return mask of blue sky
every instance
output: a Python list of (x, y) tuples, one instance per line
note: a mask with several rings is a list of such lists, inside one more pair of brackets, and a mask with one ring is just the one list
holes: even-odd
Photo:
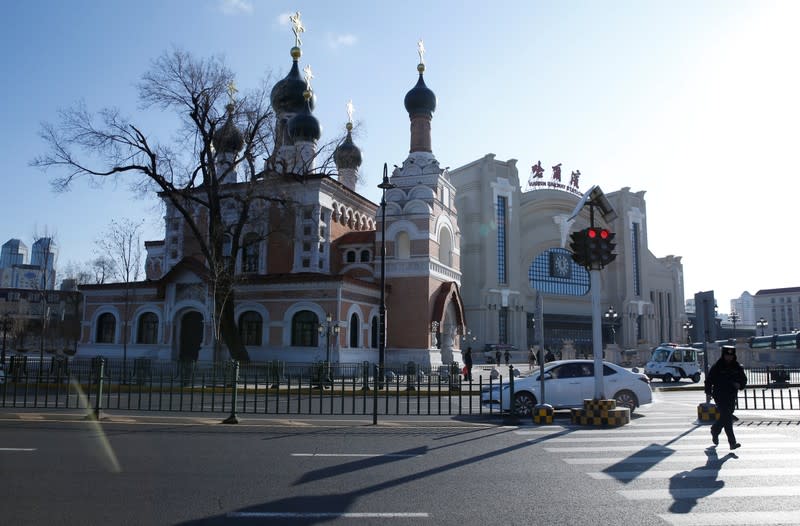
[(267, 77), (277, 80), (288, 72), (293, 37), (285, 15), (300, 10), (305, 28), (301, 65), (313, 66), (316, 115), (323, 127), (323, 141), (341, 133), (347, 118), (345, 104), (352, 98), (360, 134), (354, 139), (364, 153), (362, 193), (377, 202), (383, 163), (398, 164), (408, 155), (409, 125), (402, 98), (416, 81), (417, 40), (425, 39), (426, 83), (438, 96), (432, 127), (433, 149), (442, 166), (458, 167), (492, 152), (501, 160), (518, 159), (521, 181), (527, 181), (529, 166), (540, 159), (544, 167), (562, 163), (564, 171), (580, 170), (583, 190), (597, 183), (607, 193), (623, 187), (646, 192), (650, 250), (657, 256), (683, 256), (687, 298), (702, 290), (714, 290), (722, 312), (744, 291), (799, 285), (790, 230), (796, 223), (797, 162), (800, 79), (797, 57), (800, 46), (800, 3), (772, 1), (487, 1), (459, 0), (384, 2), (367, 1), (149, 0), (123, 2), (36, 0), (6, 4), (2, 43), (6, 80), (0, 87), (0, 111), (7, 123), (0, 128), (4, 199), (0, 212), (0, 242), (16, 236), (30, 245), (35, 234), (53, 233), (61, 248), (59, 264), (88, 261), (112, 218), (147, 219), (146, 239), (160, 239), (162, 226), (153, 201), (137, 201), (124, 184), (77, 184), (69, 194), (53, 194), (49, 175), (27, 165), (45, 146), (38, 136), (41, 121), (56, 121), (57, 111), (84, 99), (91, 110), (116, 105), (156, 136), (173, 132), (160, 115), (138, 111), (135, 84), (156, 57), (176, 46), (201, 57), (221, 55), (236, 73), (238, 88), (245, 90)]

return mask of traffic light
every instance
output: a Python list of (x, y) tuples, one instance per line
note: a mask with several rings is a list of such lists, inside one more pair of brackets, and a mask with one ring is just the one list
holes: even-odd
[(602, 267), (601, 260), (601, 233), (603, 230), (599, 228), (589, 228), (587, 231), (587, 262), (586, 266), (590, 269), (599, 269)]
[(585, 267), (587, 266), (588, 255), (587, 250), (587, 233), (589, 229), (583, 229), (583, 230), (572, 232), (570, 235), (572, 240), (570, 246), (572, 253), (572, 259), (578, 264)]
[(605, 229), (601, 231), (600, 251), (601, 249), (600, 262), (603, 267), (607, 265), (615, 259), (617, 255), (613, 253), (613, 251), (616, 245), (613, 241), (616, 234)]
[(616, 254), (613, 254), (614, 245), (613, 240), (615, 234), (604, 228), (589, 228), (587, 232), (587, 243), (588, 267), (591, 269), (601, 269), (616, 258)]

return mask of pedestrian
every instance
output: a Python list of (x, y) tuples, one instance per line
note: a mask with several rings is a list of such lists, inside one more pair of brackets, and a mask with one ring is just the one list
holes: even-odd
[(495, 363), (498, 365), (500, 365), (501, 361), (501, 352), (500, 350), (496, 350), (495, 355)]
[(731, 451), (742, 446), (736, 440), (733, 428), (733, 413), (737, 398), (737, 391), (745, 387), (747, 379), (742, 366), (737, 362), (735, 345), (723, 345), (721, 356), (709, 371), (705, 381), (705, 393), (713, 398), (717, 408), (718, 416), (717, 420), (711, 427), (712, 443), (718, 446), (720, 433), (724, 428)]
[(504, 353), (504, 356), (506, 365), (508, 365), (510, 361), (510, 352), (507, 348)]
[(466, 372), (464, 380), (470, 382), (472, 381), (472, 370), (473, 364), (472, 351), (471, 347), (468, 347), (465, 352), (463, 356)]
[(529, 367), (532, 371), (536, 363), (536, 357), (533, 348), (531, 348), (530, 350), (529, 348), (529, 353), (528, 357)]
[(551, 350), (549, 349), (547, 349), (545, 357), (545, 361), (546, 363), (549, 362), (554, 361), (555, 358)]

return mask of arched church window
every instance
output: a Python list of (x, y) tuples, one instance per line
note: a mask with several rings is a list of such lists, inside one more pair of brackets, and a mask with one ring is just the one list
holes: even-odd
[(350, 332), (349, 345), (351, 348), (355, 348), (359, 347), (359, 338), (360, 324), (359, 319), (356, 313), (352, 313), (350, 320), (349, 327)]
[(259, 264), (260, 240), (257, 234), (251, 233), (245, 236), (244, 241), (242, 267), (242, 271), (251, 273), (259, 271)]
[(407, 232), (399, 232), (396, 238), (396, 251), (398, 259), (406, 259), (410, 258), (410, 238)]
[(239, 317), (239, 328), (240, 336), (244, 345), (258, 346), (262, 344), (262, 330), (263, 324), (262, 317), (258, 312), (252, 311), (246, 311)]
[(439, 260), (443, 265), (452, 266), (452, 238), (450, 232), (445, 228), (441, 228), (439, 235)]
[(138, 317), (137, 330), (136, 344), (154, 344), (158, 343), (158, 332), (159, 324), (157, 315), (152, 312), (145, 312)]
[(319, 333), (318, 332), (319, 320), (316, 314), (310, 311), (306, 310), (297, 313), (293, 316), (292, 321), (291, 345), (299, 347), (315, 347), (319, 345), (318, 340)]
[(104, 313), (98, 318), (96, 328), (96, 343), (114, 343), (116, 319), (112, 313)]
[(360, 254), (360, 262), (369, 262), (370, 260), (370, 254), (369, 250), (362, 250)]
[(354, 263), (356, 260), (356, 252), (353, 250), (348, 250), (346, 254), (346, 262), (349, 263)]

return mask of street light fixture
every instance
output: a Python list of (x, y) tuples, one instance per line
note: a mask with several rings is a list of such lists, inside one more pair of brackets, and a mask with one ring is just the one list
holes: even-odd
[(327, 313), (326, 318), (326, 324), (319, 324), (318, 329), (320, 335), (326, 337), (326, 348), (325, 381), (329, 384), (333, 382), (330, 374), (330, 366), (331, 358), (330, 354), (331, 350), (331, 336), (340, 334), (340, 328), (337, 322), (333, 322), (331, 313)]
[(385, 238), (386, 196), (386, 190), (397, 187), (389, 181), (387, 163), (384, 162), (382, 183), (377, 186), (382, 190), (381, 207), (381, 255), (380, 278), (379, 331), (379, 353), (378, 388), (382, 390), (384, 382), (386, 331), (385, 279), (385, 259), (386, 255)]
[(615, 328), (617, 320), (619, 315), (612, 306), (609, 306), (608, 310), (604, 313), (604, 317), (608, 320), (611, 325), (612, 339), (612, 345), (616, 345), (615, 338)]
[(728, 315), (729, 320), (733, 325), (733, 339), (735, 343), (736, 337), (736, 325), (739, 320), (740, 320), (740, 316), (735, 310)]
[(761, 329), (761, 336), (764, 336), (764, 332), (766, 327), (768, 326), (768, 322), (764, 317), (760, 317), (758, 321), (757, 319), (756, 326)]
[(9, 313), (4, 313), (2, 320), (2, 330), (3, 334), (2, 353), (0, 357), (0, 366), (5, 370), (6, 358), (6, 347), (7, 335), (8, 331), (12, 328), (12, 323), (13, 321)]
[(686, 332), (686, 336), (687, 341), (691, 346), (691, 334), (690, 332), (693, 327), (693, 323), (689, 320), (688, 320), (683, 323), (682, 327)]

